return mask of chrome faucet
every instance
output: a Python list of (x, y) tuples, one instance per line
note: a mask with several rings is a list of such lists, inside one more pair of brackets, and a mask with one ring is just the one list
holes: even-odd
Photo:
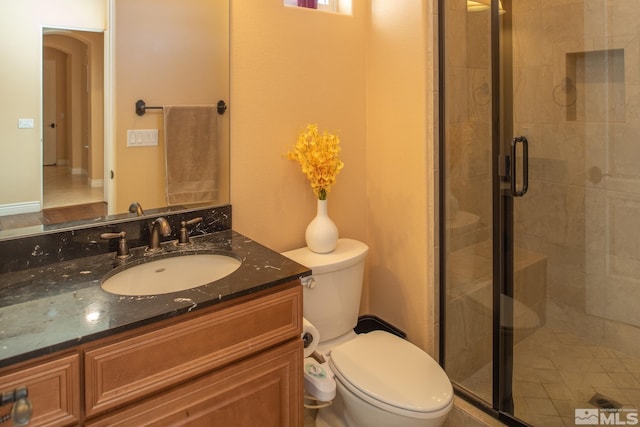
[(169, 236), (171, 233), (171, 227), (168, 221), (163, 217), (159, 217), (151, 223), (150, 234), (150, 240), (149, 245), (147, 248), (147, 252), (157, 252), (162, 250), (162, 247), (160, 245), (160, 234), (165, 237)]

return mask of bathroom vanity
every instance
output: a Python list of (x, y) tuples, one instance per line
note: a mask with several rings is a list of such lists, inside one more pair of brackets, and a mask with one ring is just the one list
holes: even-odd
[[(5, 272), (0, 277), (0, 393), (27, 386), (34, 411), (29, 425), (67, 426), (168, 425), (256, 426), (297, 426), (302, 424), (302, 296), (300, 278), (311, 274), (308, 269), (230, 229), (224, 229), (193, 238), (188, 249), (228, 254), (242, 260), (241, 266), (231, 274), (207, 285), (172, 293), (140, 297), (111, 294), (101, 289), (100, 282), (112, 270), (146, 256), (143, 246), (134, 248), (129, 259), (117, 260), (111, 252), (49, 263), (39, 262), (37, 267)], [(163, 244), (167, 251), (183, 251), (170, 241)], [(12, 405), (0, 407), (0, 416), (7, 414)], [(124, 226), (120, 222), (111, 228)]]

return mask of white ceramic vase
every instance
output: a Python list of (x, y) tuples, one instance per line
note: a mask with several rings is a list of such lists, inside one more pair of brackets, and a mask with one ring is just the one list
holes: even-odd
[(311, 251), (318, 253), (328, 253), (332, 251), (336, 248), (338, 237), (338, 230), (335, 224), (329, 217), (327, 213), (327, 200), (322, 200), (318, 199), (317, 204), (317, 214), (307, 227), (305, 233), (305, 238), (307, 246)]

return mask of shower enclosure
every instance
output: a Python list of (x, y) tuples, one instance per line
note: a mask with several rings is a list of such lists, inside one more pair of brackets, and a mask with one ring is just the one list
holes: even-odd
[(511, 425), (555, 426), (594, 425), (637, 425), (640, 406), (640, 24), (640, 0), (440, 0), (440, 86), (441, 329), (441, 362), (459, 393)]

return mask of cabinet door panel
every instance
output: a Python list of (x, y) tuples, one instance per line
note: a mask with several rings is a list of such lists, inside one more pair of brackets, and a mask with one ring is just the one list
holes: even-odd
[[(8, 392), (20, 387), (27, 386), (29, 394), (29, 398), (33, 407), (33, 413), (29, 426), (65, 426), (77, 423), (80, 416), (80, 391), (79, 368), (79, 354), (73, 354), (48, 361), (41, 362), (34, 366), (22, 368), (7, 374), (0, 374), (0, 392)], [(12, 405), (4, 405), (2, 409), (1, 415), (8, 413)]]
[(302, 425), (303, 416), (302, 359), (302, 340), (294, 340), (286, 344), (210, 374), (176, 389), (95, 421), (87, 423), (87, 427), (148, 426), (160, 427), (173, 426), (206, 427), (256, 427), (296, 427)]
[(299, 286), (280, 292), (157, 330), (90, 350), (85, 353), (85, 403), (87, 416), (92, 416), (104, 411), (127, 404), (136, 399), (167, 388), (215, 368), (220, 367), (295, 337), (299, 337), (301, 333), (302, 298)]

